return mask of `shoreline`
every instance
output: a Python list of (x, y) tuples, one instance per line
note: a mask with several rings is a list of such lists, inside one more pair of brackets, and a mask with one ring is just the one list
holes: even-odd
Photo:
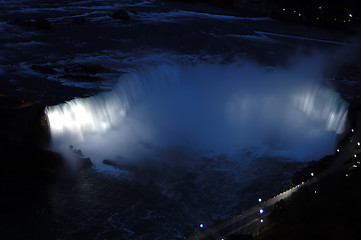
[[(34, 187), (31, 183), (27, 183), (27, 178), (30, 174), (31, 178), (35, 178), (35, 181), (48, 183), (49, 180), (49, 186), (51, 183), (48, 178), (52, 180), (56, 181), (59, 176), (57, 176), (57, 173), (59, 173), (63, 171), (63, 166), (60, 158), (56, 153), (48, 152), (45, 150), (41, 150), (41, 152), (33, 151), (32, 153), (29, 149), (25, 149), (25, 153), (23, 154), (16, 154), (15, 161), (16, 159), (16, 164), (14, 164), (14, 168), (13, 172), (15, 177), (17, 174), (22, 176), (21, 180), (24, 181), (19, 184), (19, 187), (21, 183), (23, 187), (31, 189), (33, 187)], [(69, 66), (65, 64), (65, 66), (62, 65), (58, 63), (56, 58), (55, 60), (51, 59), (47, 62), (49, 63), (41, 62), (45, 60), (41, 59), (37, 60), (39, 65), (34, 65), (31, 67), (36, 70), (36, 66), (40, 66), (37, 71), (39, 75), (35, 75), (37, 76), (41, 75), (43, 76), (47, 75), (47, 76), (52, 74), (52, 72), (54, 72), (58, 71), (59, 67), (62, 68), (60, 67), (68, 68), (68, 73), (69, 71), (68, 77), (78, 77), (81, 79), (85, 76), (86, 79), (89, 75), (92, 75), (88, 73), (84, 74), (80, 70), (69, 67), (72, 63), (69, 64)], [(92, 90), (84, 90), (67, 87), (63, 86), (59, 87), (61, 85), (57, 82), (51, 82), (44, 78), (44, 83), (43, 81), (42, 85), (47, 86), (50, 86), (45, 89), (50, 92), (48, 95), (52, 97), (57, 95), (55, 94), (69, 94), (63, 97), (58, 97), (62, 100), (66, 98), (70, 98), (74, 95), (81, 95), (87, 93)], [(244, 228), (240, 229), (238, 227), (233, 228), (230, 230), (227, 228), (230, 227), (226, 224), (222, 225), (222, 227), (221, 231), (233, 231), (237, 230), (238, 232), (243, 231), (247, 233), (254, 231), (255, 228), (257, 228), (257, 223), (252, 220), (252, 211), (254, 211), (257, 215), (259, 211), (259, 207), (264, 205), (259, 205), (257, 205), (253, 208), (247, 212), (243, 213), (244, 214), (234, 216), (234, 220), (232, 216), (230, 221), (234, 221), (239, 223), (240, 219), (240, 216), (241, 216), (245, 217), (244, 222), (245, 222)], [(171, 42), (175, 40), (179, 34), (183, 32), (179, 31), (174, 31), (177, 30), (176, 28), (169, 32), (169, 28), (165, 27), (162, 31), (155, 31), (155, 35), (159, 35), (159, 39), (167, 38), (167, 42)], [(58, 34), (59, 32), (59, 35), (63, 34), (62, 30), (66, 33), (65, 30), (65, 26), (63, 30), (63, 26), (64, 25), (57, 24), (59, 25), (53, 24), (53, 28), (54, 29), (49, 32), (41, 32), (42, 35), (47, 36), (44, 39), (39, 37), (40, 40), (44, 40), (47, 44), (48, 39), (46, 38), (48, 38), (47, 34), (48, 34), (50, 39), (51, 34), (57, 33)], [(133, 33), (133, 31), (127, 34), (117, 36), (115, 31), (114, 36), (119, 38), (121, 40), (127, 40), (131, 39), (131, 41), (135, 41), (135, 37), (139, 36), (143, 36), (142, 35), (138, 33), (143, 31), (143, 28), (138, 28), (140, 29), (135, 29)], [(27, 161), (31, 157), (27, 156), (31, 153), (35, 154), (33, 153), (35, 152), (36, 153), (35, 157), (40, 156), (39, 165), (45, 168), (43, 169), (38, 169), (36, 163), (34, 164), (27, 163)], [(19, 148), (23, 150), (22, 145), (18, 145), (21, 147), (14, 147), (10, 149), (6, 149), (7, 153), (6, 152), (6, 157), (9, 157), (9, 159), (13, 159), (13, 153), (16, 153), (19, 149)], [(76, 24), (71, 25), (67, 23), (68, 25), (73, 27), (76, 31), (76, 29), (81, 30), (86, 27), (87, 28), (83, 31), (85, 32), (88, 28), (90, 29), (93, 25), (91, 24), (94, 24), (89, 22), (82, 25), (74, 25)], [(210, 7), (205, 12), (205, 13), (216, 14), (222, 14), (218, 12), (218, 11), (222, 12), (226, 10), (216, 10), (216, 8)], [(36, 99), (40, 97), (30, 91), (25, 91), (23, 92), (17, 92), (19, 96), (24, 95), (25, 98), (26, 94), (36, 96)], [(290, 192), (282, 193), (281, 197), (276, 199), (288, 199), (293, 192), (293, 191)], [(98, 26), (103, 26), (112, 27), (112, 22), (108, 23), (109, 22), (105, 23), (105, 24), (97, 26), (99, 29), (95, 29), (95, 33), (98, 30), (100, 31), (101, 32), (105, 30), (99, 30), (102, 29)], [(272, 202), (273, 206), (272, 204), (266, 209), (265, 207), (265, 213), (270, 213), (270, 212), (273, 208), (274, 203), (275, 204), (278, 202)], [(33, 79), (29, 77), (28, 81), (24, 81), (24, 83), (31, 85), (36, 85), (36, 83), (32, 82)], [(189, 51), (192, 52), (193, 50), (193, 45), (197, 42), (190, 41), (189, 44)], [(54, 164), (55, 165), (51, 165), (48, 160), (49, 158), (54, 159), (56, 160)], [(142, 41), (138, 40), (140, 44), (134, 44), (137, 45), (141, 45), (141, 47), (143, 43), (147, 43), (148, 45), (148, 41)], [(20, 171), (18, 171), (17, 167), (15, 166), (19, 166), (27, 169), (23, 169)], [(53, 94), (51, 93), (52, 89), (57, 89), (60, 88)], [(32, 173), (32, 169), (39, 170), (39, 172)], [(128, 9), (132, 10), (132, 7), (125, 7), (123, 8), (128, 10)], [(64, 74), (64, 77), (67, 77), (65, 73), (61, 72), (57, 73), (60, 74)], [(52, 101), (56, 102), (61, 100), (56, 99), (52, 99)], [(24, 106), (20, 103), (15, 108), (19, 107)], [(212, 234), (216, 234), (218, 239), (219, 236), (218, 233), (212, 232)], [(122, 24), (119, 24), (120, 28), (123, 32)], [(114, 33), (110, 33), (108, 36), (112, 37)], [(107, 69), (103, 69), (104, 72), (107, 73), (106, 71), (111, 71)], [(14, 75), (13, 79), (17, 79), (17, 75)], [(188, 27), (184, 27), (183, 26), (184, 30), (188, 30)], [(152, 43), (154, 44), (149, 46), (158, 46), (159, 45)], [(142, 8), (144, 7), (134, 7), (134, 9)], [(162, 44), (158, 44), (161, 46), (165, 48), (163, 49), (167, 49), (166, 47), (162, 46)], [(306, 170), (306, 172), (305, 177), (309, 171), (310, 170)], [(15, 125), (15, 129), (20, 132), (20, 129), (17, 129)], [(91, 49), (90, 51), (88, 47), (87, 49), (90, 53), (91, 55)], [(153, 41), (156, 42), (158, 41), (158, 38)], [(21, 127), (25, 126), (26, 125), (20, 124)], [(190, 5), (186, 7), (189, 8), (193, 5)], [(236, 15), (226, 15), (229, 16), (238, 16)], [(59, 45), (54, 44), (55, 48)], [(9, 87), (9, 89), (14, 89), (16, 88)], [(170, 46), (169, 49), (172, 49), (173, 46)], [(43, 52), (47, 53), (45, 48)], [(54, 174), (53, 170), (54, 171), (59, 171)], [(100, 66), (96, 65), (95, 64), (95, 68)], [(360, 110), (358, 110), (358, 114), (360, 114)], [(360, 120), (358, 117), (358, 122), (359, 124)], [(264, 204), (268, 204), (265, 200)], [(153, 32), (151, 32), (150, 35), (153, 35)], [(11, 129), (6, 129), (10, 132)], [(317, 160), (316, 165), (319, 161), (321, 160)], [(191, 9), (195, 12), (197, 10)], [(100, 69), (100, 73), (102, 71), (101, 67)], [(22, 111), (25, 109), (21, 107)], [(208, 48), (213, 50), (212, 47)], [(177, 6), (177, 3), (173, 4)], [(197, 8), (201, 8), (201, 4), (200, 6)], [(143, 8), (147, 8), (149, 6), (147, 6)], [(25, 33), (28, 30), (24, 30)], [(66, 57), (70, 55), (64, 55)], [(119, 73), (117, 73), (113, 75), (117, 75)], [(76, 93), (72, 93), (73, 90)], [(206, 232), (206, 229), (202, 230)], [(96, 37), (92, 40), (96, 39), (97, 35)], [(213, 43), (219, 43), (217, 42), (219, 41), (215, 42)], [(296, 191), (299, 187), (295, 189)], [(171, 8), (170, 7), (168, 6), (170, 10)], [(304, 26), (308, 26), (310, 25), (306, 25)], [(341, 166), (345, 166), (343, 165), (341, 164)], [(35, 174), (39, 174), (39, 176), (37, 175)], [(245, 214), (249, 214), (247, 215), (245, 216)], [(122, 49), (118, 50), (121, 51)], [(182, 51), (179, 52), (183, 52), (183, 49)], [(338, 166), (333, 165), (336, 167)], [(132, 50), (129, 51), (132, 52)], [(132, 60), (131, 57), (130, 60)], [(266, 214), (263, 215), (266, 216)], [(54, 62), (51, 61), (56, 61)], [(47, 72), (49, 71), (50, 73)], [(10, 133), (9, 136), (11, 135)], [(29, 192), (31, 191), (30, 189)]]
[[(291, 188), (277, 194), (273, 197), (262, 201), (250, 208), (245, 210), (239, 214), (230, 217), (211, 226), (194, 233), (188, 235), (182, 238), (188, 240), (213, 239), (217, 238), (224, 239), (252, 239), (261, 235), (262, 239), (262, 233), (267, 231), (273, 227), (272, 223), (263, 224), (267, 221), (268, 216), (273, 213), (273, 211), (283, 207), (289, 201), (293, 199), (296, 194), (306, 188), (310, 188), (315, 185), (320, 181), (341, 171), (347, 172), (351, 169), (355, 167), (353, 155), (361, 152), (360, 149), (355, 149), (355, 144), (361, 140), (361, 112), (359, 108), (350, 115), (350, 127), (344, 131), (348, 132), (343, 139), (340, 140), (333, 155), (329, 155), (315, 162), (311, 162), (299, 172), (305, 172), (308, 178), (300, 182), (291, 184)], [(323, 165), (325, 160), (329, 165), (321, 171), (314, 170), (319, 165)], [(313, 163), (314, 167), (310, 167), (310, 163)], [(351, 163), (346, 163), (352, 158)], [(333, 158), (331, 162), (329, 158)], [(292, 179), (296, 176), (294, 175)]]

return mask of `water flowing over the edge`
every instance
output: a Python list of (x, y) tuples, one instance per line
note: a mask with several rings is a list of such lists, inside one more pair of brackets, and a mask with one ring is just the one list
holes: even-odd
[(250, 65), (238, 66), (234, 65), (226, 66), (222, 65), (200, 64), (192, 65), (166, 64), (131, 72), (121, 78), (118, 85), (112, 92), (100, 94), (89, 98), (77, 98), (66, 103), (47, 107), (46, 112), (49, 122), (54, 150), (62, 151), (72, 144), (96, 161), (115, 158), (128, 159), (142, 158), (171, 147), (180, 146), (206, 153), (236, 153), (242, 149), (254, 147), (264, 154), (300, 160), (309, 160), (316, 159), (334, 151), (337, 136), (344, 131), (347, 115), (348, 104), (333, 90), (324, 86), (315, 76), (303, 74), (295, 68), (289, 69), (271, 69)]

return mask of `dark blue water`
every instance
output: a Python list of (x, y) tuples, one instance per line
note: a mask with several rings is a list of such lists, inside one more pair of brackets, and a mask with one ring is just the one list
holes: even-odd
[[(291, 174), (306, 162), (334, 152), (337, 136), (343, 132), (346, 121), (348, 104), (334, 91), (324, 86), (320, 79), (310, 77), (307, 72), (293, 79), (287, 78), (298, 73), (298, 66), (284, 70), (271, 70), (258, 66), (192, 64), (188, 65), (165, 65), (139, 70), (120, 79), (119, 84), (112, 92), (75, 100), (46, 108), (52, 135), (52, 148), (67, 157), (70, 165), (75, 165), (68, 146), (72, 145), (94, 161), (93, 169), (81, 171), (70, 189), (58, 189), (53, 193), (54, 209), (61, 209), (60, 214), (71, 214), (66, 226), (78, 233), (83, 228), (91, 238), (152, 239), (170, 239), (179, 238), (199, 228), (200, 224), (208, 226), (237, 213), (253, 205), (259, 197), (266, 199), (289, 185)], [(112, 161), (117, 167), (103, 165), (103, 159)]]
[[(157, 2), (127, 1), (70, 1), (55, 3), (44, 1), (0, 1), (3, 5), (0, 21), (0, 65), (1, 89), (25, 100), (51, 106), (59, 123), (52, 123), (53, 143), (51, 147), (69, 157), (68, 146), (71, 144), (93, 160), (94, 166), (90, 169), (79, 170), (73, 169), (62, 179), (46, 187), (32, 182), (22, 188), (2, 187), (4, 208), (1, 214), (0, 239), (175, 239), (199, 229), (200, 224), (207, 226), (241, 211), (255, 204), (259, 197), (266, 198), (288, 186), (292, 173), (307, 162), (332, 152), (338, 135), (342, 130), (342, 120), (348, 106), (330, 85), (339, 85), (343, 96), (350, 100), (358, 98), (359, 83), (346, 78), (341, 81), (330, 81), (323, 73), (325, 64), (332, 60), (338, 62), (351, 54), (338, 55), (339, 46), (350, 47), (342, 34), (311, 28), (280, 23), (267, 18), (240, 18), (209, 13), (211, 9), (207, 6), (202, 13), (182, 4), (161, 5)], [(35, 19), (39, 17), (47, 19), (52, 25), (52, 30), (39, 30), (6, 23), (13, 18)], [(130, 15), (131, 21), (123, 22), (112, 19), (109, 14), (116, 8), (124, 8)], [(113, 160), (119, 168), (103, 165), (103, 159)], [(85, 24), (73, 24), (74, 17), (85, 17)]]

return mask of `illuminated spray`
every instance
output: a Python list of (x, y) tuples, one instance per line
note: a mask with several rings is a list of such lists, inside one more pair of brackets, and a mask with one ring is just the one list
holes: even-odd
[(305, 73), (301, 74), (297, 67), (288, 69), (268, 69), (253, 65), (235, 66), (205, 64), (185, 65), (175, 64), (168, 64), (135, 71), (125, 75), (119, 80), (119, 84), (112, 92), (104, 93), (88, 98), (78, 98), (60, 105), (46, 107), (46, 113), (49, 120), (54, 150), (62, 151), (72, 145), (96, 161), (120, 156), (124, 159), (134, 159), (143, 157), (174, 146), (184, 146), (205, 152), (210, 150), (215, 153), (235, 153), (241, 149), (255, 147), (269, 155), (281, 155), (288, 158), (300, 160), (311, 160), (333, 152), (336, 142), (336, 137), (344, 131), (347, 115), (348, 104), (333, 90), (322, 85), (317, 76)]

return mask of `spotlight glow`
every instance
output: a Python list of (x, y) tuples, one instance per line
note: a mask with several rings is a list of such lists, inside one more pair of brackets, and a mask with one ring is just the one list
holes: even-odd
[(87, 98), (78, 98), (60, 105), (48, 107), (46, 109), (55, 151), (62, 151), (72, 145), (90, 157), (96, 162), (121, 156), (128, 159), (143, 157), (138, 155), (148, 154), (150, 149), (166, 149), (170, 147), (187, 145), (199, 151), (211, 150), (218, 153), (236, 154), (239, 150), (257, 146), (264, 149), (268, 149), (271, 155), (286, 157), (303, 161), (319, 158), (334, 151), (337, 135), (343, 133), (347, 116), (347, 105), (336, 92), (323, 86), (313, 79), (298, 74), (298, 69), (270, 71), (258, 66), (248, 65), (241, 67), (233, 65), (228, 66), (207, 64), (185, 65), (170, 65), (166, 64), (140, 71), (135, 71), (123, 76), (116, 88), (111, 92)]

